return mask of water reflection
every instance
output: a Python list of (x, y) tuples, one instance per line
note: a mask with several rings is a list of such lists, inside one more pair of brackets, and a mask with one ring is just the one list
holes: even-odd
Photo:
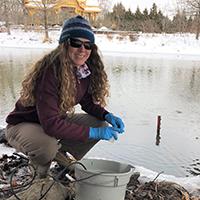
[[(125, 133), (119, 136), (119, 140), (112, 144), (108, 142), (102, 141), (89, 152), (87, 156), (103, 157), (109, 159), (125, 162), (135, 165), (139, 165), (158, 172), (164, 171), (167, 174), (173, 174), (177, 176), (189, 176), (199, 173), (199, 163), (200, 147), (199, 143), (200, 133), (200, 60), (184, 60), (173, 58), (136, 57), (120, 56), (113, 56), (104, 54), (103, 58), (106, 66), (111, 87), (111, 96), (107, 109), (122, 118), (125, 123)], [(0, 96), (1, 94), (0, 102), (1, 108), (0, 125), (5, 126), (5, 117), (13, 108), (21, 88), (21, 80), (29, 67), (46, 52), (42, 50), (12, 49), (0, 49)], [(162, 116), (161, 128), (158, 135), (157, 128), (157, 117)], [(193, 164), (190, 160), (194, 160)]]
[[(189, 174), (180, 166), (190, 163), (191, 158), (199, 157), (200, 150), (199, 145), (199, 140), (195, 138), (199, 137), (199, 119), (200, 113), (199, 108), (200, 104), (199, 89), (199, 77), (200, 61), (168, 59), (158, 59), (126, 57), (105, 57), (109, 73), (111, 85), (111, 92), (112, 96), (108, 108), (118, 113), (124, 119), (126, 126), (126, 136), (121, 136), (118, 144), (112, 148), (118, 149), (117, 154), (119, 160), (124, 157), (139, 165), (159, 171), (165, 170), (165, 173), (180, 175)], [(162, 116), (161, 132), (157, 135), (156, 124), (158, 115)], [(127, 144), (127, 156), (120, 152), (122, 146), (118, 147), (119, 143)], [(105, 156), (111, 159), (115, 154)], [(157, 138), (155, 145), (155, 134)]]
[(0, 125), (5, 126), (5, 117), (14, 107), (14, 105), (16, 101), (19, 97), (19, 93), (21, 89), (21, 81), (26, 72), (30, 67), (38, 58), (44, 54), (44, 50), (38, 51), (39, 50), (19, 49), (2, 48), (4, 49), (0, 49), (0, 56), (1, 54), (0, 61), (0, 102), (1, 108), (0, 121)]
[(161, 124), (161, 116), (158, 116), (157, 124), (157, 128), (156, 141), (156, 145), (159, 146), (161, 138), (160, 134)]

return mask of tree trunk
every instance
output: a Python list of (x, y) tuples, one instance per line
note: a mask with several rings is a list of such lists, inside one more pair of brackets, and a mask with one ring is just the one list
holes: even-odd
[(196, 40), (200, 39), (199, 38), (200, 28), (200, 15), (199, 15), (197, 23), (197, 27)]
[(24, 19), (24, 32), (27, 32), (28, 28), (27, 27), (27, 15), (25, 3), (25, 0), (23, 0), (22, 4)]
[(7, 4), (6, 0), (4, 0), (4, 6), (5, 16), (7, 31), (8, 35), (11, 35), (10, 30), (9, 22), (9, 18), (8, 13)]
[(44, 10), (44, 23), (45, 33), (45, 37), (48, 38), (49, 38), (48, 34), (48, 30), (47, 17), (47, 11), (45, 7)]

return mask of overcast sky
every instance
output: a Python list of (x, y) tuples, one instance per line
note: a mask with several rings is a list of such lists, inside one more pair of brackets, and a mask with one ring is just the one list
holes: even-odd
[(135, 12), (137, 7), (139, 7), (141, 12), (146, 8), (147, 8), (149, 12), (151, 7), (152, 8), (153, 3), (157, 3), (156, 4), (161, 11), (167, 13), (169, 9), (173, 7), (173, 6), (176, 1), (177, 0), (111, 0), (113, 3), (113, 5), (119, 3), (117, 2), (121, 2), (123, 6), (124, 5), (126, 9), (131, 8), (131, 11), (134, 12)]

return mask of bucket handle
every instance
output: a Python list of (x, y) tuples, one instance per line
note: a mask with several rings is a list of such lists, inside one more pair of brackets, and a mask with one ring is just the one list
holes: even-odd
[(117, 177), (118, 176), (115, 176), (114, 181), (114, 187), (117, 187), (118, 185), (118, 181), (119, 181)]

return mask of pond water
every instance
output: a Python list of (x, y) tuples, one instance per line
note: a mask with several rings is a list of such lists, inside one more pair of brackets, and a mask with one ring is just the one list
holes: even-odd
[[(200, 174), (200, 98), (200, 58), (196, 58), (183, 56), (165, 56), (157, 55), (108, 53), (104, 52), (103, 56), (111, 87), (110, 91), (111, 95), (107, 109), (114, 114), (122, 118), (125, 124), (125, 133), (119, 136), (119, 140), (112, 143), (105, 141), (100, 142), (85, 156), (90, 157), (100, 157), (128, 163), (146, 168), (156, 172), (164, 171), (165, 174), (175, 175), (177, 177), (191, 177)], [(14, 107), (14, 105), (19, 96), (19, 92), (21, 88), (21, 80), (28, 68), (48, 50), (28, 49), (22, 49), (0, 48), (0, 127), (6, 127), (5, 119), (7, 115)], [(161, 126), (159, 138), (157, 135), (157, 119), (161, 115)]]

